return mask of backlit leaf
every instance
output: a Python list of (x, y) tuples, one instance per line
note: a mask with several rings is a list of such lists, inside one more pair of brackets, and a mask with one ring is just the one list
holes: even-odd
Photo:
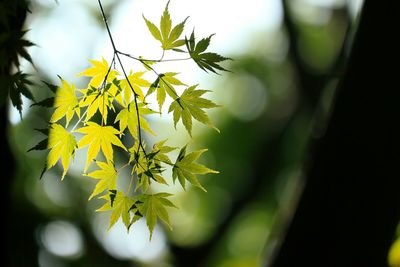
[(127, 229), (129, 230), (131, 218), (130, 210), (132, 205), (134, 204), (134, 199), (127, 196), (121, 191), (117, 190), (110, 190), (110, 194), (105, 195), (99, 198), (105, 199), (107, 202), (103, 206), (95, 211), (112, 211), (110, 216), (109, 229), (117, 222), (120, 217), (122, 217), (122, 220)]
[[(154, 147), (150, 153), (144, 153), (142, 148), (139, 146), (139, 142), (135, 141), (135, 145), (128, 150), (131, 154), (129, 162), (133, 163), (132, 174), (136, 174), (137, 180), (135, 191), (136, 191), (140, 188), (142, 192), (146, 192), (151, 184), (152, 181), (163, 184), (167, 185), (166, 180), (162, 176), (164, 169), (161, 165), (159, 158), (156, 158), (157, 154), (161, 150), (154, 151)], [(164, 147), (163, 150), (168, 151), (169, 147)], [(163, 153), (159, 154), (162, 155)]]
[(84, 89), (80, 91), (84, 94), (84, 98), (79, 102), (79, 107), (88, 107), (86, 114), (85, 121), (89, 121), (98, 110), (102, 116), (102, 120), (106, 123), (109, 109), (114, 110), (114, 107), (112, 103), (114, 97), (109, 93), (102, 90), (100, 91), (96, 89), (94, 90)]
[(149, 90), (147, 93), (146, 97), (152, 93), (156, 90), (157, 90), (157, 101), (159, 105), (160, 113), (165, 100), (167, 93), (172, 99), (176, 99), (177, 95), (176, 91), (173, 87), (177, 85), (179, 86), (186, 85), (176, 78), (174, 77), (179, 73), (170, 72), (166, 72), (168, 73), (160, 74), (159, 76), (155, 82), (151, 85)]
[(165, 144), (167, 140), (163, 140), (155, 144), (151, 152), (152, 153), (154, 154), (154, 159), (155, 159), (161, 162), (169, 164), (173, 164), (172, 163), (170, 159), (166, 154), (177, 149), (176, 147), (165, 146), (164, 144)]
[(58, 124), (52, 124), (49, 132), (48, 143), (48, 147), (50, 151), (47, 158), (47, 169), (49, 169), (56, 164), (61, 157), (61, 161), (63, 169), (62, 179), (64, 178), (68, 169), (71, 156), (73, 159), (76, 146), (76, 141), (74, 136), (70, 133), (62, 126)]
[(116, 188), (117, 173), (115, 169), (114, 165), (111, 161), (105, 162), (96, 161), (97, 166), (101, 169), (98, 169), (86, 175), (89, 177), (99, 180), (94, 190), (89, 198), (89, 200), (95, 196), (101, 193), (105, 190), (115, 190)]
[(184, 45), (185, 43), (184, 39), (179, 39), (184, 29), (184, 26), (186, 22), (187, 18), (183, 21), (172, 28), (172, 21), (168, 10), (169, 0), (165, 8), (162, 16), (160, 20), (160, 29), (157, 28), (153, 23), (148, 20), (143, 16), (144, 19), (149, 30), (155, 39), (161, 42), (161, 47), (165, 50), (176, 49), (176, 48)]
[(73, 84), (68, 84), (65, 80), (61, 79), (61, 86), (57, 88), (56, 95), (54, 101), (54, 107), (56, 108), (50, 120), (52, 123), (56, 122), (65, 116), (66, 118), (66, 128), (75, 113), (80, 117), (80, 109), (78, 104), (78, 100), (75, 94), (76, 89)]
[(192, 117), (200, 122), (209, 126), (215, 128), (211, 122), (208, 116), (203, 109), (218, 107), (219, 106), (207, 99), (201, 97), (204, 93), (209, 92), (206, 90), (196, 89), (197, 85), (187, 88), (182, 94), (181, 96), (171, 103), (168, 112), (173, 112), (174, 123), (175, 127), (180, 119), (191, 136), (192, 124)]
[(111, 83), (118, 73), (116, 70), (110, 68), (107, 61), (103, 58), (102, 57), (102, 61), (93, 60), (89, 60), (89, 61), (92, 65), (93, 66), (85, 70), (78, 74), (78, 76), (85, 76), (92, 77), (92, 78), (89, 83), (88, 87), (92, 87), (99, 88), (102, 84), (104, 81), (107, 74), (108, 72), (107, 81), (107, 82)]
[(146, 19), (144, 15), (143, 16), (143, 17), (149, 30), (155, 39), (161, 42), (162, 42), (162, 39), (161, 34), (159, 30), (153, 23)]
[(87, 169), (92, 160), (95, 159), (101, 147), (101, 149), (107, 161), (113, 161), (113, 150), (112, 145), (118, 146), (126, 150), (125, 146), (123, 145), (121, 141), (116, 135), (120, 133), (120, 132), (111, 126), (101, 126), (94, 122), (87, 122), (87, 126), (81, 128), (74, 131), (81, 133), (86, 134), (78, 143), (78, 149), (89, 145), (87, 156), (87, 159), (84, 171), (86, 172)]
[(140, 199), (144, 202), (143, 207), (143, 214), (146, 218), (146, 223), (149, 229), (150, 233), (150, 241), (158, 218), (162, 220), (170, 229), (172, 229), (170, 224), (169, 217), (166, 207), (172, 207), (177, 208), (171, 201), (166, 198), (173, 195), (166, 193), (159, 193), (157, 194), (149, 195), (145, 195)]
[[(141, 101), (145, 100), (144, 99), (144, 95), (141, 88), (147, 88), (152, 84), (146, 80), (142, 78), (142, 75), (146, 72), (137, 72), (135, 73), (131, 73), (128, 77), (129, 82), (125, 79), (121, 80), (120, 85), (123, 91), (123, 95), (125, 102), (126, 106), (127, 105), (132, 101), (132, 98), (134, 94), (132, 90), (133, 87), (134, 92), (138, 95), (138, 99)], [(130, 87), (131, 84), (132, 88)]]
[[(138, 121), (137, 112), (136, 108), (135, 103), (132, 102), (128, 107), (121, 110), (116, 117), (115, 122), (119, 122), (119, 128), (121, 133), (128, 127), (129, 131), (133, 137), (138, 138)], [(143, 116), (144, 115), (152, 114), (157, 113), (144, 106), (141, 102), (138, 106), (140, 117), (140, 123), (141, 129), (146, 131), (154, 135), (156, 135), (151, 128), (147, 121)]]
[(206, 191), (204, 187), (200, 184), (197, 178), (196, 174), (218, 173), (218, 172), (196, 162), (195, 161), (208, 149), (198, 150), (186, 155), (186, 146), (181, 149), (181, 150), (173, 167), (173, 175), (172, 175), (174, 183), (177, 178), (184, 189), (185, 189), (185, 181), (188, 180), (191, 184), (200, 188), (204, 191)]

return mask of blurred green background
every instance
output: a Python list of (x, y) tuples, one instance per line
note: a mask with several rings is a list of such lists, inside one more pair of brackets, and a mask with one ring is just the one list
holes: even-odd
[[(148, 117), (160, 140), (168, 136), (172, 145), (182, 145), (189, 142), (192, 149), (207, 147), (209, 151), (202, 161), (221, 173), (200, 178), (209, 193), (191, 187), (185, 192), (176, 187), (169, 189), (176, 194), (172, 199), (180, 210), (170, 210), (173, 231), (169, 231), (161, 224), (157, 226), (152, 241), (148, 242), (148, 232), (144, 219), (137, 222), (128, 234), (120, 221), (107, 233), (107, 215), (94, 213), (100, 202), (87, 200), (94, 183), (81, 175), (80, 168), (71, 167), (64, 181), (60, 181), (60, 165), (50, 170), (39, 180), (46, 156), (45, 152), (25, 152), (43, 138), (34, 128), (44, 128), (50, 116), (47, 110), (35, 107), (29, 108), (30, 102), (25, 98), (22, 121), (17, 111), (10, 107), (9, 139), (18, 166), (12, 181), (12, 199), (9, 219), (13, 239), (7, 240), (9, 261), (15, 266), (61, 267), (68, 266), (195, 266), (248, 267), (266, 265), (273, 256), (302, 187), (302, 169), (306, 160), (309, 136), (322, 134), (334, 95), (338, 68), (346, 57), (343, 53), (343, 44), (358, 17), (363, 1), (329, 0), (298, 0), (202, 1), (172, 0), (169, 9), (175, 23), (190, 15), (186, 35), (195, 27), (198, 37), (216, 33), (210, 45), (216, 52), (234, 59), (227, 67), (233, 73), (225, 73), (221, 76), (205, 74), (190, 62), (166, 67), (181, 72), (181, 79), (190, 83), (197, 81), (203, 88), (213, 90), (208, 96), (223, 107), (209, 113), (220, 133), (196, 124), (192, 142), (180, 125), (175, 132), (171, 118)], [(33, 73), (37, 84), (32, 90), (37, 100), (49, 97), (40, 80), (58, 83), (56, 74), (80, 87), (86, 81), (74, 75), (88, 67), (88, 59), (109, 58), (112, 52), (97, 5), (97, 1), (59, 0), (34, 0), (24, 28), (30, 29), (26, 36), (38, 46), (29, 49), (36, 68), (24, 61), (23, 68), (27, 73)], [(160, 16), (166, 1), (125, 0), (115, 1), (104, 1), (112, 31), (122, 51), (138, 55), (159, 55), (158, 45), (150, 36), (141, 17), (142, 12), (154, 22)], [(82, 165), (83, 155), (77, 154), (75, 160), (76, 165)]]

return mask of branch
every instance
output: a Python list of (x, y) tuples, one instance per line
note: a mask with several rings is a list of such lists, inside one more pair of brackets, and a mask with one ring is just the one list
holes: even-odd
[(142, 62), (140, 63), (147, 62), (152, 62), (157, 63), (170, 62), (181, 61), (190, 60), (191, 58), (192, 57), (184, 58), (166, 59), (157, 59), (159, 60), (152, 59), (148, 59), (137, 57), (134, 56), (127, 53), (122, 52), (120, 51), (116, 51), (120, 54), (130, 58)]
[[(110, 40), (113, 48), (114, 54), (117, 58), (123, 72), (125, 78), (130, 88), (134, 94), (134, 98), (136, 113), (137, 113), (138, 133), (138, 137), (139, 145), (138, 149), (141, 148), (146, 156), (146, 152), (142, 141), (141, 131), (140, 114), (137, 100), (138, 96), (129, 80), (124, 67), (121, 60), (110, 30), (108, 23), (102, 4), (100, 0), (98, 0), (98, 2), (102, 15), (107, 31)], [(111, 63), (110, 66), (112, 65)]]
[[(184, 109), (179, 100), (179, 96), (171, 86), (167, 83), (165, 81), (161, 75), (153, 68), (148, 64), (147, 65), (146, 61), (150, 61), (152, 60), (147, 60), (134, 57), (128, 54), (120, 52), (117, 51), (117, 53), (136, 60), (139, 61), (158, 76), (160, 80), (162, 80), (167, 87), (175, 94), (176, 98), (174, 101), (178, 101), (177, 102), (183, 110)], [(181, 59), (184, 60), (188, 60), (186, 59)], [(168, 60), (163, 60), (166, 61)], [(190, 59), (189, 57), (188, 59)], [(161, 110), (160, 111), (161, 113)]]

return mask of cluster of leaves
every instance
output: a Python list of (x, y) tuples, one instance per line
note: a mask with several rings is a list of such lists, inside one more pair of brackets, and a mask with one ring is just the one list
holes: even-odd
[[(120, 217), (128, 230), (133, 223), (144, 216), (152, 236), (158, 217), (170, 227), (169, 217), (166, 208), (176, 206), (167, 198), (172, 195), (164, 192), (152, 194), (152, 183), (169, 185), (164, 174), (167, 168), (172, 168), (172, 181), (178, 180), (184, 189), (187, 182), (205, 191), (196, 175), (218, 172), (196, 162), (206, 149), (187, 153), (186, 146), (181, 148), (176, 159), (172, 161), (169, 154), (179, 148), (166, 145), (166, 140), (160, 141), (148, 149), (142, 136), (143, 132), (155, 135), (147, 120), (147, 114), (160, 113), (167, 97), (171, 98), (172, 102), (169, 107), (169, 112), (173, 112), (173, 120), (175, 127), (180, 120), (190, 135), (192, 130), (192, 120), (194, 119), (208, 126), (215, 128), (204, 110), (218, 106), (203, 96), (208, 90), (198, 89), (198, 85), (189, 86), (179, 80), (176, 72), (157, 73), (156, 66), (165, 60), (150, 60), (120, 52), (116, 47), (107, 23), (103, 8), (99, 0), (100, 6), (114, 51), (110, 65), (104, 58), (100, 61), (90, 60), (92, 66), (77, 75), (90, 77), (87, 88), (79, 89), (61, 78), (61, 86), (47, 85), (56, 96), (36, 103), (35, 105), (55, 108), (50, 121), (49, 131), (39, 130), (49, 136), (32, 149), (50, 148), (45, 169), (53, 167), (60, 160), (63, 170), (62, 179), (66, 174), (71, 160), (77, 150), (87, 147), (87, 155), (83, 174), (98, 181), (89, 199), (98, 197), (106, 203), (96, 211), (111, 211), (109, 227), (113, 226)], [(195, 44), (193, 32), (189, 40), (181, 37), (187, 19), (173, 27), (167, 3), (158, 28), (144, 17), (145, 22), (150, 32), (161, 45), (163, 53), (167, 50), (173, 50), (177, 53), (186, 53), (203, 69), (214, 70), (225, 70), (216, 63), (226, 59), (214, 53), (202, 53), (208, 46), (211, 38), (206, 38)], [(143, 70), (127, 73), (121, 61), (120, 56), (126, 56), (141, 63)], [(128, 188), (120, 188), (117, 182), (123, 168), (130, 168), (130, 183)], [(129, 155), (127, 162), (119, 164), (114, 161), (114, 149)], [(152, 110), (146, 100), (152, 93), (156, 93), (159, 111)], [(132, 147), (128, 148), (121, 137), (130, 135), (134, 141)], [(143, 77), (149, 71), (156, 79), (151, 83)], [(87, 172), (94, 162), (96, 166), (94, 171)], [(110, 113), (114, 113), (115, 121), (110, 121)], [(73, 127), (69, 127), (70, 122), (75, 119), (76, 123)], [(188, 51), (181, 49), (186, 44)]]
[(13, 105), (21, 114), (22, 108), (22, 95), (29, 99), (34, 100), (33, 96), (29, 89), (32, 83), (29, 79), (29, 75), (20, 71), (20, 59), (22, 58), (33, 64), (31, 57), (27, 51), (27, 47), (35, 45), (24, 37), (27, 31), (21, 30), (26, 14), (29, 10), (27, 1), (0, 1), (0, 105), (4, 104), (8, 96), (9, 96)]

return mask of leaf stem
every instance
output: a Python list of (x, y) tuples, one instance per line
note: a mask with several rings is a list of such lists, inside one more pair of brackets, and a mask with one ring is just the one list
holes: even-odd
[(163, 60), (165, 53), (165, 49), (163, 49), (162, 54), (162, 55), (159, 61), (161, 62)]

